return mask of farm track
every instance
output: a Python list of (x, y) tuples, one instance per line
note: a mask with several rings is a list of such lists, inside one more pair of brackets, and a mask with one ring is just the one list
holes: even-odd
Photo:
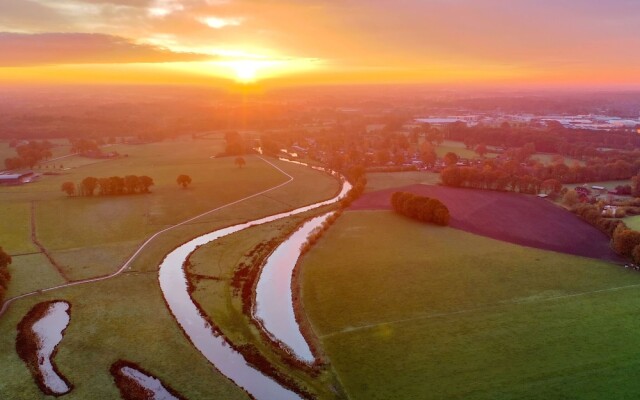
[[(295, 178), (290, 175), (273, 163), (262, 157), (258, 156), (257, 157), (288, 177), (287, 181), (270, 188), (234, 201), (205, 212), (174, 225), (170, 226), (155, 233), (140, 245), (134, 252), (122, 265), (118, 270), (111, 274), (103, 276), (68, 282), (64, 284), (34, 291), (10, 298), (5, 301), (0, 309), (0, 318), (7, 311), (11, 304), (18, 300), (40, 294), (50, 292), (61, 289), (103, 281), (119, 276), (129, 268), (132, 263), (143, 250), (156, 238), (162, 234), (178, 227), (186, 225), (202, 217), (245, 201), (249, 200), (278, 189), (292, 182)], [(34, 223), (34, 219), (32, 216), (32, 240), (35, 235)], [(41, 250), (47, 254), (43, 247), (38, 246)], [(50, 261), (53, 260), (48, 257)]]

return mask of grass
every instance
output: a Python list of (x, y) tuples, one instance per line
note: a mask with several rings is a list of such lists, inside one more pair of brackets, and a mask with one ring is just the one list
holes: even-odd
[(616, 290), (608, 289), (640, 284), (640, 274), (599, 261), (517, 246), (451, 229), (420, 224), (388, 212), (346, 212), (305, 258), (302, 265), (303, 300), (306, 311), (350, 398), (356, 399), (417, 398), (511, 399), (516, 398), (623, 398), (638, 392), (640, 385), (634, 377), (640, 362), (640, 337), (636, 334), (640, 328), (638, 287)]
[[(0, 382), (0, 398), (27, 399), (42, 397), (23, 363), (14, 351), (16, 324), (35, 303), (51, 299), (65, 299), (72, 304), (71, 321), (56, 357), (57, 366), (77, 386), (66, 398), (73, 399), (96, 398), (118, 398), (118, 393), (109, 373), (110, 364), (120, 358), (136, 362), (188, 398), (246, 399), (244, 392), (214, 369), (200, 353), (193, 348), (168, 312), (157, 282), (157, 268), (164, 255), (187, 239), (220, 227), (319, 201), (334, 196), (339, 186), (335, 179), (325, 174), (288, 163), (275, 162), (297, 179), (277, 190), (211, 214), (159, 236), (137, 257), (130, 271), (109, 280), (41, 294), (17, 301), (0, 319), (0, 363), (3, 367), (3, 378)], [(58, 262), (72, 263), (72, 278), (77, 279), (107, 272), (123, 260), (137, 242), (136, 234), (154, 232), (179, 218), (183, 218), (265, 189), (265, 185), (284, 181), (282, 174), (275, 181), (267, 171), (268, 165), (262, 169), (257, 159), (247, 159), (253, 166), (240, 171), (226, 167), (234, 161), (228, 159), (210, 160), (205, 163), (220, 164), (217, 170), (202, 172), (190, 190), (181, 190), (172, 182), (166, 182), (166, 190), (175, 193), (117, 198), (75, 199), (60, 198), (61, 192), (50, 193), (38, 185), (47, 185), (47, 181), (28, 187), (15, 188), (22, 194), (37, 198), (37, 213), (43, 217), (38, 222), (38, 234), (56, 249), (53, 253)], [(9, 296), (63, 283), (41, 254), (14, 258)], [(147, 201), (151, 211), (146, 218), (154, 223), (143, 223), (143, 229), (137, 226), (139, 215), (125, 212), (129, 207), (140, 210), (134, 202)], [(57, 209), (48, 202), (76, 204), (78, 214), (66, 220), (53, 215)], [(174, 171), (192, 167), (190, 158), (182, 160), (166, 153), (167, 163), (157, 160), (158, 164), (173, 165)], [(56, 237), (54, 225), (59, 223), (69, 230), (66, 237)], [(108, 213), (102, 199), (123, 214)], [(0, 200), (11, 205), (11, 194), (2, 193)], [(93, 165), (77, 169), (85, 175)], [(73, 206), (56, 212), (73, 213)], [(238, 174), (255, 175), (242, 180)], [(176, 152), (189, 153), (178, 146)], [(229, 247), (229, 254), (233, 254), (235, 247)]]
[[(546, 153), (535, 153), (531, 158), (539, 161), (547, 165), (552, 163), (554, 155)], [(564, 156), (563, 159), (565, 164), (570, 167), (577, 163), (582, 166), (587, 165), (584, 161), (569, 157)]]
[(65, 282), (63, 278), (59, 273), (48, 261), (43, 254), (38, 253), (22, 256), (12, 257), (12, 263), (9, 268), (12, 277), (8, 288), (7, 299), (21, 294), (32, 292), (39, 289), (59, 285)]
[(370, 192), (415, 184), (420, 184), (435, 185), (440, 183), (440, 174), (431, 172), (415, 171), (411, 171), (407, 172), (391, 172), (369, 173), (367, 175), (367, 184), (366, 191)]
[[(24, 186), (0, 188), (0, 217), (5, 216), (17, 229), (9, 234), (0, 233), (0, 244), (13, 254), (34, 250), (30, 241), (29, 208), (30, 202), (35, 202), (38, 240), (49, 250), (71, 279), (80, 279), (107, 274), (116, 270), (136, 246), (157, 231), (219, 206), (286, 181), (287, 177), (257, 157), (246, 156), (247, 165), (240, 169), (235, 166), (232, 158), (210, 158), (223, 148), (223, 140), (194, 140), (187, 138), (180, 140), (143, 145), (116, 145), (111, 148), (129, 156), (115, 160), (103, 160), (66, 171), (64, 175), (43, 177), (42, 181)], [(63, 181), (79, 182), (86, 176), (104, 177), (127, 174), (148, 175), (154, 179), (153, 194), (110, 197), (68, 197), (59, 189)], [(310, 188), (305, 185), (288, 185), (287, 190), (273, 196), (268, 209), (282, 207), (291, 208), (291, 202), (313, 199), (327, 191), (338, 190), (334, 179), (321, 173), (285, 163), (277, 162), (301, 180), (313, 179), (317, 186)], [(174, 180), (181, 172), (190, 175), (194, 182), (187, 190), (181, 189)], [(245, 209), (241, 208), (237, 218), (244, 219)]]
[[(452, 152), (457, 154), (461, 158), (472, 159), (479, 158), (479, 155), (473, 150), (467, 148), (463, 142), (454, 141), (450, 140), (445, 140), (442, 144), (436, 147), (435, 149), (437, 156), (441, 158), (445, 156), (448, 152)], [(488, 158), (494, 158), (498, 154), (489, 152), (484, 156)]]
[(27, 202), (12, 202), (7, 204), (0, 204), (0, 220), (4, 229), (0, 229), (0, 245), (7, 253), (12, 255), (33, 252), (38, 250), (31, 240), (30, 204)]
[(247, 399), (246, 395), (231, 382), (214, 370), (207, 360), (192, 347), (168, 312), (162, 299), (155, 274), (143, 274), (129, 273), (115, 279), (86, 286), (71, 287), (58, 292), (24, 300), (14, 305), (0, 320), (0, 329), (3, 339), (0, 344), (0, 362), (3, 366), (3, 378), (0, 382), (0, 397), (15, 399), (43, 398), (26, 368), (14, 350), (15, 326), (32, 305), (45, 300), (62, 298), (72, 303), (71, 322), (59, 347), (56, 362), (60, 370), (77, 387), (64, 398), (75, 399), (98, 398), (120, 398), (117, 389), (109, 373), (109, 365), (121, 357), (138, 363), (188, 398), (208, 398)]
[(622, 220), (629, 228), (638, 231), (640, 231), (640, 216), (632, 216), (622, 219)]

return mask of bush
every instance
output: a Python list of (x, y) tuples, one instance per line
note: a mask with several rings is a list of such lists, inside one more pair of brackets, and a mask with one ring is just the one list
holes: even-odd
[(612, 244), (614, 250), (619, 254), (631, 258), (635, 250), (640, 244), (640, 232), (635, 231), (628, 229), (617, 229), (614, 233)]
[(448, 209), (443, 203), (436, 199), (416, 195), (406, 192), (395, 192), (391, 198), (391, 203), (395, 211), (401, 214), (423, 222), (433, 223), (442, 226), (448, 226), (450, 219), (450, 214)]

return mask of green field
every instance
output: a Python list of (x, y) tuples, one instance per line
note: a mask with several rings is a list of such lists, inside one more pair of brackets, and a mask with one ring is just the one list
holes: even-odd
[(623, 219), (622, 219), (629, 228), (638, 231), (640, 231), (640, 216), (630, 216), (632, 217), (627, 217)]
[[(190, 399), (205, 398), (239, 399), (248, 397), (238, 387), (220, 374), (193, 348), (167, 310), (158, 286), (157, 268), (165, 254), (188, 239), (217, 228), (301, 206), (335, 196), (339, 183), (328, 175), (301, 166), (271, 160), (296, 179), (276, 190), (212, 213), (158, 236), (135, 260), (130, 271), (106, 281), (67, 288), (18, 300), (0, 319), (0, 358), (4, 379), (0, 380), (0, 398), (29, 399), (42, 397), (25, 366), (14, 350), (17, 323), (34, 304), (50, 299), (66, 299), (72, 304), (72, 319), (56, 358), (57, 366), (77, 386), (65, 399), (118, 398), (117, 390), (108, 371), (110, 364), (119, 358), (124, 358), (138, 363)], [(35, 199), (38, 238), (52, 251), (57, 261), (67, 267), (73, 280), (112, 271), (150, 234), (182, 220), (286, 181), (287, 177), (256, 157), (247, 157), (247, 168), (237, 169), (230, 158), (210, 159), (209, 154), (220, 147), (210, 147), (213, 141), (185, 141), (133, 147), (128, 158), (84, 166), (74, 170), (66, 177), (47, 177), (41, 182), (19, 187), (2, 188), (0, 204), (13, 207), (16, 224), (26, 224), (28, 229), (15, 237), (15, 248), (30, 249), (29, 204)], [(66, 197), (58, 190), (60, 181), (91, 175), (123, 175), (128, 172), (153, 176), (157, 183), (150, 195), (87, 199)], [(9, 297), (63, 283), (62, 278), (41, 254), (15, 257), (11, 269), (13, 278), (9, 288)], [(192, 186), (185, 191), (175, 184), (175, 176), (184, 172), (194, 177)], [(152, 158), (156, 166), (144, 167)]]
[(410, 171), (406, 172), (391, 172), (369, 173), (366, 174), (367, 182), (366, 191), (370, 192), (392, 188), (406, 186), (416, 184), (426, 184), (435, 185), (440, 183), (440, 174), (431, 172), (419, 171)]
[[(463, 142), (454, 141), (450, 140), (444, 140), (443, 143), (435, 148), (437, 156), (441, 158), (445, 156), (448, 152), (452, 152), (457, 154), (460, 158), (464, 158), (469, 159), (479, 158), (479, 155), (473, 150), (467, 148)], [(497, 153), (490, 153), (485, 154), (485, 157), (490, 158), (496, 157)]]
[[(551, 164), (553, 161), (553, 155), (545, 153), (535, 153), (531, 158), (539, 161), (544, 164)], [(562, 157), (566, 165), (571, 167), (576, 163), (583, 166), (587, 164), (583, 161), (569, 157)]]
[(388, 212), (346, 212), (308, 254), (301, 265), (304, 308), (350, 399), (421, 399), (462, 398), (466, 399), (631, 398), (640, 391), (640, 383), (635, 377), (640, 361), (640, 320), (636, 317), (640, 304), (640, 274), (604, 262), (518, 246), (451, 229), (420, 224)]
[[(35, 204), (37, 238), (51, 253), (72, 280), (107, 274), (116, 270), (132, 251), (148, 237), (157, 231), (234, 200), (285, 182), (288, 178), (270, 165), (256, 157), (246, 157), (247, 165), (240, 169), (235, 166), (232, 158), (209, 158), (223, 149), (223, 140), (181, 140), (143, 145), (118, 145), (118, 151), (128, 157), (112, 160), (100, 160), (74, 168), (58, 176), (46, 176), (39, 182), (17, 187), (0, 187), (0, 216), (17, 228), (9, 234), (4, 229), (0, 235), (1, 245), (13, 255), (36, 250), (30, 240), (30, 202)], [(106, 177), (116, 175), (123, 176), (128, 174), (149, 175), (156, 181), (151, 194), (126, 196), (67, 197), (59, 188), (63, 181), (79, 182), (86, 176)], [(318, 194), (338, 189), (335, 180), (321, 173), (281, 162), (276, 162), (301, 180), (316, 179), (317, 185), (310, 190), (302, 185), (292, 185), (286, 193), (273, 196), (269, 202), (269, 207), (292, 207), (290, 197), (296, 200), (316, 199)], [(194, 181), (188, 189), (181, 189), (175, 182), (176, 177), (183, 173), (190, 175)], [(239, 219), (246, 218), (242, 212)]]

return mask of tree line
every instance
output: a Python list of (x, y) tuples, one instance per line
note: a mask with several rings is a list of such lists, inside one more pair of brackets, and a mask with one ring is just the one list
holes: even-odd
[(537, 126), (513, 127), (507, 123), (499, 127), (494, 127), (479, 125), (469, 128), (464, 122), (450, 124), (446, 129), (445, 134), (446, 138), (472, 144), (478, 144), (483, 143), (489, 145), (507, 147), (521, 147), (528, 143), (533, 143), (538, 151), (563, 154), (571, 156), (597, 156), (599, 147), (626, 149), (640, 146), (640, 137), (633, 131), (612, 131), (605, 134), (600, 131), (596, 131), (564, 128), (560, 123), (547, 122), (547, 129)]
[(9, 280), (10, 282), (11, 276), (8, 267), (12, 262), (12, 257), (3, 251), (2, 247), (0, 247), (0, 305), (2, 305), (4, 300), (5, 295), (8, 288)]
[(52, 157), (51, 148), (54, 146), (46, 140), (41, 142), (35, 141), (31, 141), (26, 144), (20, 145), (15, 148), (17, 155), (16, 157), (10, 157), (4, 160), (5, 167), (10, 170), (24, 168), (32, 168), (41, 161)]
[(394, 210), (398, 213), (423, 222), (433, 223), (442, 226), (448, 226), (450, 219), (450, 213), (448, 209), (440, 200), (423, 196), (416, 195), (408, 192), (395, 192), (391, 198), (391, 204)]
[(150, 193), (149, 188), (154, 185), (153, 179), (147, 176), (142, 176), (128, 175), (124, 177), (114, 176), (107, 178), (86, 177), (77, 185), (72, 182), (64, 182), (61, 186), (61, 190), (70, 196), (92, 196), (97, 193), (99, 195), (119, 195), (145, 193)]
[(486, 160), (477, 166), (461, 167), (452, 165), (441, 171), (441, 180), (444, 185), (455, 187), (467, 187), (480, 189), (504, 191), (517, 191), (523, 193), (535, 194), (545, 190), (549, 185), (557, 186), (557, 182), (561, 184), (571, 184), (585, 182), (634, 179), (632, 187), (623, 189), (636, 193), (640, 193), (638, 185), (639, 181), (636, 175), (640, 169), (640, 162), (629, 163), (623, 160), (605, 164), (597, 163), (590, 163), (586, 166), (577, 165), (569, 167), (562, 163), (546, 166), (536, 165), (532, 167), (515, 162), (513, 160), (501, 163), (493, 160)]
[(598, 206), (591, 204), (577, 204), (570, 210), (587, 222), (608, 235), (611, 240), (611, 246), (615, 252), (639, 265), (640, 263), (640, 232), (630, 229), (622, 220), (604, 217)]

